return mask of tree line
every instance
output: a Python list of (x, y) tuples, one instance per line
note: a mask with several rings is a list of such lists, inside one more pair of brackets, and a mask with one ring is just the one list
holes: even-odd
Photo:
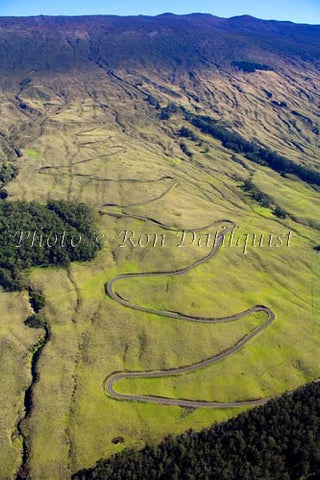
[[(25, 202), (21, 201), (9, 202), (4, 200), (0, 202), (0, 285), (7, 291), (18, 290), (25, 287), (22, 272), (33, 266), (67, 265), (70, 261), (85, 261), (93, 258), (101, 247), (99, 243), (95, 241), (94, 228), (94, 215), (92, 210), (83, 203), (50, 200), (44, 205), (34, 202)], [(33, 301), (39, 303), (40, 299), (33, 296)]]
[(128, 449), (106, 460), (99, 460), (93, 468), (80, 471), (72, 476), (72, 480), (251, 480), (255, 479), (264, 480), (315, 480), (320, 478), (320, 383), (312, 383), (292, 393), (287, 393), (280, 397), (270, 401), (265, 405), (248, 411), (228, 421), (197, 433), (191, 430), (179, 436), (169, 436), (157, 446), (148, 445), (140, 451)]
[(243, 191), (249, 194), (251, 198), (264, 207), (273, 209), (273, 214), (279, 218), (283, 219), (287, 217), (287, 212), (281, 207), (275, 204), (274, 200), (267, 194), (262, 191), (255, 185), (251, 179), (246, 179), (241, 187)]
[(239, 61), (233, 61), (231, 66), (236, 66), (239, 70), (243, 70), (244, 72), (251, 73), (255, 72), (257, 70), (269, 71), (273, 71), (273, 68), (265, 64), (255, 63), (257, 62)]
[(320, 186), (320, 172), (313, 169), (297, 163), (279, 154), (275, 151), (262, 147), (255, 143), (244, 139), (240, 134), (235, 133), (223, 126), (218, 124), (216, 120), (208, 116), (204, 116), (187, 113), (186, 118), (192, 125), (200, 129), (202, 133), (208, 134), (221, 141), (223, 146), (243, 155), (248, 159), (256, 163), (270, 168), (282, 175), (291, 174), (310, 184), (314, 184)]
[(18, 172), (18, 167), (12, 162), (7, 161), (2, 163), (0, 166), (0, 200), (6, 199), (8, 195), (4, 187), (12, 180), (17, 176)]

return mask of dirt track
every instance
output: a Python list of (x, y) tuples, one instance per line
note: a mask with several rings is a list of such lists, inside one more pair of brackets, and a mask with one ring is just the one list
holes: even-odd
[[(267, 318), (263, 323), (237, 342), (230, 348), (214, 356), (193, 364), (172, 369), (156, 371), (131, 371), (114, 372), (103, 381), (104, 390), (112, 397), (121, 400), (136, 401), (193, 408), (203, 407), (226, 408), (233, 408), (242, 406), (259, 405), (264, 403), (269, 399), (255, 399), (231, 402), (214, 402), (197, 400), (177, 399), (148, 395), (136, 395), (120, 394), (114, 390), (114, 384), (119, 380), (125, 378), (152, 378), (176, 375), (186, 373), (215, 364), (219, 361), (225, 359), (241, 350), (244, 346), (272, 323), (275, 317), (274, 313), (267, 307), (260, 305), (254, 306), (247, 310), (240, 313), (219, 318), (210, 318), (195, 316), (191, 316), (178, 312), (153, 309), (133, 304), (121, 297), (114, 289), (116, 283), (121, 280), (134, 278), (164, 276), (181, 276), (216, 256), (223, 241), (223, 236), (232, 231), (236, 224), (228, 220), (219, 220), (198, 229), (183, 230), (186, 232), (203, 231), (219, 224), (225, 224), (217, 236), (215, 244), (211, 252), (197, 261), (186, 267), (175, 271), (128, 274), (122, 274), (109, 281), (106, 285), (106, 293), (115, 301), (121, 305), (134, 310), (179, 320), (211, 324), (234, 322), (255, 312), (264, 312)], [(131, 214), (126, 212), (118, 213), (101, 209), (107, 207), (114, 207), (125, 208), (147, 204), (163, 198), (174, 188), (178, 185), (178, 181), (169, 175), (154, 180), (124, 179), (117, 179), (97, 177), (90, 175), (78, 173), (73, 176), (86, 177), (99, 182), (111, 182), (154, 183), (170, 179), (170, 184), (157, 196), (149, 200), (123, 205), (112, 203), (106, 203), (100, 206), (99, 214), (104, 215), (132, 218), (151, 223), (167, 230), (177, 230), (176, 228), (166, 225), (152, 218), (141, 215)], [(42, 167), (38, 169), (38, 173), (47, 174), (53, 170), (58, 170), (94, 160), (98, 158), (105, 158), (117, 155), (119, 151), (63, 165)], [(64, 175), (60, 172), (52, 175)], [(120, 145), (116, 148), (125, 148)]]
[[(195, 364), (167, 370), (138, 372), (136, 371), (131, 372), (127, 371), (113, 373), (104, 380), (104, 387), (107, 393), (112, 397), (121, 400), (127, 400), (195, 408), (201, 407), (232, 408), (243, 406), (258, 405), (265, 403), (268, 399), (254, 399), (242, 401), (228, 402), (221, 402), (179, 399), (148, 395), (136, 395), (120, 394), (114, 390), (114, 384), (119, 380), (125, 378), (151, 378), (168, 376), (191, 372), (200, 368), (206, 367), (226, 358), (239, 351), (251, 340), (272, 323), (275, 317), (274, 313), (267, 307), (261, 305), (257, 305), (245, 311), (229, 316), (218, 318), (209, 318), (187, 315), (177, 312), (153, 309), (142, 306), (132, 304), (128, 301), (122, 298), (114, 289), (116, 282), (124, 279), (145, 278), (159, 276), (176, 276), (183, 275), (217, 255), (223, 241), (223, 236), (230, 232), (236, 225), (228, 220), (222, 220), (213, 223), (206, 227), (202, 227), (200, 230), (211, 227), (219, 223), (229, 224), (231, 226), (225, 228), (218, 234), (216, 243), (211, 252), (192, 264), (179, 270), (168, 272), (157, 272), (147, 273), (125, 274), (120, 275), (110, 280), (106, 285), (106, 293), (114, 300), (123, 306), (131, 309), (148, 313), (181, 320), (211, 324), (232, 322), (256, 312), (264, 312), (267, 317), (263, 324), (257, 327), (247, 335), (228, 349), (216, 355)], [(153, 223), (153, 219), (138, 217)], [(137, 217), (127, 213), (120, 216)], [(166, 226), (167, 230), (172, 228)]]

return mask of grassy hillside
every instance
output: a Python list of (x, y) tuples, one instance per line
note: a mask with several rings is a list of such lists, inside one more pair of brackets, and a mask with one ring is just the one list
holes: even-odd
[(319, 451), (320, 445), (318, 440), (320, 423), (319, 384), (313, 383), (291, 394), (284, 395), (255, 410), (241, 414), (236, 418), (197, 433), (191, 430), (177, 437), (169, 436), (157, 446), (147, 446), (139, 452), (128, 450), (107, 460), (101, 460), (91, 469), (81, 471), (72, 477), (74, 480), (107, 479), (139, 479), (149, 478), (153, 480), (204, 479), (210, 477), (225, 480), (248, 479), (255, 478), (281, 480), (315, 479), (319, 477)]
[[(124, 379), (114, 384), (117, 392), (219, 402), (269, 398), (319, 378), (319, 254), (313, 248), (319, 244), (319, 188), (292, 175), (285, 175), (252, 161), (190, 123), (183, 112), (210, 116), (225, 128), (300, 165), (319, 170), (318, 146), (319, 78), (315, 64), (298, 61), (268, 70), (244, 71), (238, 67), (184, 71), (131, 68), (114, 71), (93, 66), (87, 72), (19, 73), (1, 76), (2, 156), (18, 167), (18, 175), (5, 185), (7, 201), (46, 202), (53, 199), (83, 202), (92, 207), (98, 216), (97, 232), (104, 246), (93, 261), (72, 263), (70, 268), (31, 268), (27, 280), (44, 294), (46, 301), (44, 309), (50, 336), (36, 364), (39, 377), (33, 388), (32, 412), (23, 420), (23, 395), (31, 381), (29, 352), (44, 332), (25, 327), (23, 320), (31, 313), (24, 294), (3, 293), (1, 338), (5, 345), (1, 370), (5, 389), (3, 433), (1, 476), (14, 479), (21, 460), (23, 438), (27, 440), (29, 454), (24, 466), (32, 479), (68, 479), (71, 474), (129, 446), (142, 447), (147, 442), (156, 442), (168, 433), (180, 433), (191, 427), (197, 430), (236, 415), (241, 409), (185, 408), (113, 399), (104, 389), (104, 380), (114, 371), (163, 370), (196, 363), (228, 349), (265, 320), (257, 313), (229, 324), (198, 324), (133, 310), (120, 305), (106, 295), (105, 283), (122, 273), (165, 272), (180, 269), (202, 258), (212, 247), (194, 245), (182, 249), (176, 245), (184, 229), (197, 231), (197, 240), (206, 233), (214, 238), (215, 228), (198, 230), (216, 220), (228, 219), (238, 224), (232, 247), (227, 241), (216, 257), (179, 277), (162, 276), (121, 280), (116, 287), (118, 294), (133, 304), (203, 317), (220, 317), (238, 313), (256, 305), (266, 305), (275, 313), (275, 321), (239, 352), (216, 364), (188, 374), (148, 379)], [(248, 178), (263, 193), (273, 199), (267, 207), (242, 188)], [(142, 247), (138, 240), (165, 234), (165, 245)], [(121, 247), (125, 230), (134, 232), (134, 246)], [(181, 127), (193, 129), (194, 137), (180, 137)], [(286, 212), (284, 219), (274, 215), (274, 204)], [(257, 242), (264, 236), (263, 246), (251, 246), (255, 234)], [(20, 434), (16, 426), (22, 418)], [(113, 442), (121, 436), (125, 443)], [(12, 310), (13, 297), (17, 306)]]

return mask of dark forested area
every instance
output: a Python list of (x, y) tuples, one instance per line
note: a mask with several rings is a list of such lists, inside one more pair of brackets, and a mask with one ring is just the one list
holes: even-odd
[(94, 219), (93, 212), (84, 204), (70, 202), (49, 200), (45, 206), (35, 202), (28, 203), (21, 201), (12, 202), (0, 201), (0, 285), (6, 290), (16, 290), (23, 287), (21, 272), (33, 266), (66, 265), (71, 261), (82, 261), (92, 259), (101, 247), (95, 240), (94, 231)]
[(286, 218), (287, 213), (284, 209), (279, 206), (275, 204), (274, 200), (268, 195), (263, 192), (255, 185), (251, 179), (246, 179), (241, 187), (243, 191), (244, 191), (254, 200), (262, 206), (268, 208), (273, 208), (273, 214), (279, 218)]
[(240, 70), (243, 70), (244, 72), (251, 73), (255, 72), (257, 70), (271, 71), (274, 69), (273, 68), (267, 65), (254, 62), (242, 61), (234, 61), (233, 60), (232, 65), (236, 67)]
[(320, 478), (320, 383), (312, 383), (294, 392), (270, 401), (265, 405), (246, 412), (227, 422), (196, 433), (191, 430), (180, 436), (167, 438), (157, 446), (146, 446), (142, 451), (126, 450), (107, 460), (100, 460), (92, 469), (84, 470), (72, 476), (73, 480), (231, 480), (315, 480)]
[(283, 175), (288, 174), (294, 175), (306, 182), (311, 184), (320, 185), (320, 172), (311, 168), (298, 164), (274, 151), (267, 149), (245, 139), (240, 135), (229, 130), (210, 117), (206, 116), (195, 115), (188, 113), (185, 118), (194, 126), (200, 129), (201, 132), (209, 135), (220, 140), (223, 146), (243, 155), (248, 159), (258, 164), (266, 166)]

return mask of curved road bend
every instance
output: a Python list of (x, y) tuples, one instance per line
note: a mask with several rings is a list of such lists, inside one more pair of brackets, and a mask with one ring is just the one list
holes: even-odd
[[(114, 291), (114, 286), (117, 281), (129, 278), (164, 276), (175, 276), (182, 275), (214, 257), (218, 253), (224, 236), (234, 228), (235, 224), (228, 220), (215, 221), (207, 226), (197, 229), (197, 231), (202, 231), (222, 222), (230, 224), (230, 226), (219, 233), (215, 246), (209, 254), (187, 267), (176, 271), (129, 274), (122, 274), (109, 281), (106, 286), (106, 293), (114, 300), (123, 306), (139, 311), (187, 321), (206, 323), (221, 323), (232, 322), (256, 312), (264, 312), (267, 316), (266, 321), (230, 348), (219, 354), (195, 364), (174, 369), (158, 371), (132, 372), (115, 372), (104, 380), (104, 388), (111, 397), (118, 399), (196, 408), (201, 407), (207, 407), (230, 408), (243, 406), (258, 405), (265, 403), (268, 399), (261, 399), (233, 402), (213, 402), (178, 399), (148, 395), (128, 395), (117, 393), (114, 389), (114, 383), (123, 378), (147, 378), (168, 376), (190, 372), (213, 364), (232, 355), (240, 350), (251, 340), (272, 323), (275, 317), (274, 313), (266, 306), (255, 306), (243, 312), (222, 318), (209, 318), (185, 315), (177, 312), (153, 309), (132, 304), (124, 299)], [(166, 176), (153, 180), (141, 181), (137, 179), (124, 179), (120, 180), (95, 177), (84, 174), (74, 174), (78, 176), (89, 177), (94, 180), (99, 181), (121, 182), (126, 181), (146, 183), (157, 182), (166, 179), (172, 180), (171, 184), (158, 196), (150, 200), (144, 201), (129, 205), (119, 205), (111, 203), (102, 204), (100, 208), (107, 207), (121, 207), (138, 206), (161, 199), (169, 193), (178, 184), (177, 180), (170, 176)], [(44, 173), (51, 170), (69, 167), (101, 158), (106, 158), (114, 156), (127, 148), (119, 145), (111, 148), (119, 148), (118, 152), (113, 152), (67, 164), (40, 167), (37, 173)], [(168, 230), (177, 231), (175, 227), (168, 226), (154, 219), (143, 216), (126, 213), (118, 213), (99, 210), (100, 215), (111, 215), (117, 217), (128, 217), (149, 222)], [(185, 230), (186, 233), (194, 230)]]
[[(209, 228), (219, 223), (229, 224), (229, 227), (224, 227), (218, 235), (216, 243), (214, 247), (210, 253), (192, 264), (179, 270), (166, 272), (136, 273), (122, 274), (110, 280), (106, 285), (106, 293), (114, 300), (122, 306), (135, 310), (166, 317), (195, 322), (215, 324), (213, 323), (222, 323), (233, 322), (256, 312), (264, 312), (268, 318), (262, 324), (254, 329), (247, 335), (228, 349), (214, 356), (197, 363), (190, 365), (172, 369), (156, 371), (131, 371), (114, 372), (106, 378), (103, 383), (104, 388), (111, 397), (121, 400), (138, 401), (148, 403), (153, 403), (193, 408), (205, 407), (222, 408), (234, 408), (244, 406), (251, 406), (264, 404), (269, 399), (255, 399), (242, 401), (226, 402), (200, 401), (196, 400), (178, 399), (150, 395), (122, 394), (115, 391), (114, 386), (118, 380), (126, 378), (152, 378), (170, 376), (194, 371), (214, 364), (221, 360), (225, 359), (239, 351), (249, 342), (272, 323), (275, 317), (274, 313), (269, 308), (262, 305), (257, 305), (237, 314), (219, 318), (210, 318), (187, 315), (177, 312), (154, 309), (132, 304), (120, 296), (114, 289), (116, 282), (125, 279), (134, 278), (162, 276), (177, 276), (186, 274), (191, 270), (213, 258), (218, 253), (223, 241), (223, 236), (232, 231), (235, 226), (234, 222), (227, 220), (214, 221), (208, 226), (197, 229), (199, 231)], [(176, 229), (161, 224), (154, 220), (147, 217), (127, 214), (120, 214), (120, 215), (148, 221), (165, 227), (167, 229), (174, 230)]]

